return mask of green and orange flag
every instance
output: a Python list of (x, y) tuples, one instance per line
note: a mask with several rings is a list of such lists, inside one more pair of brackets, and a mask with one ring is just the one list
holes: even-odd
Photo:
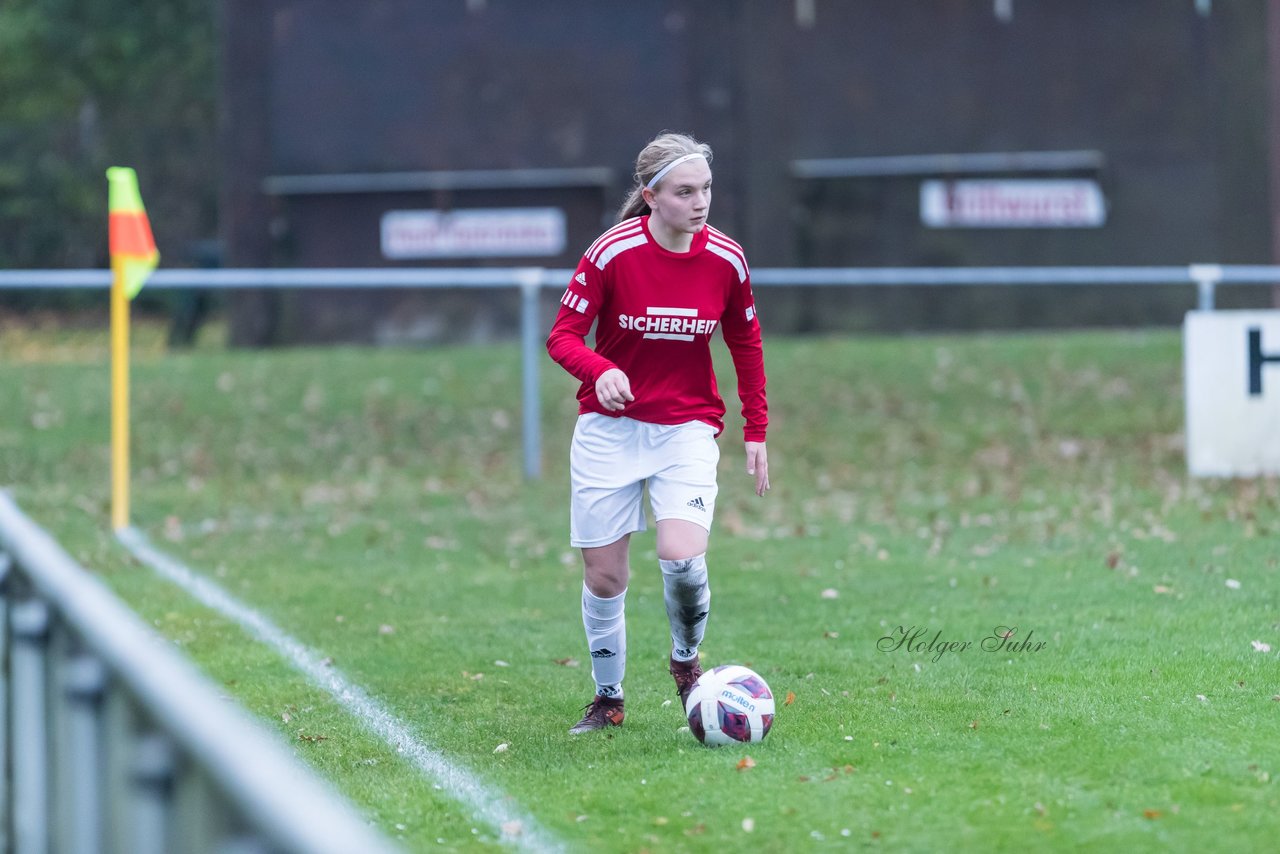
[(159, 257), (147, 215), (141, 199), (135, 171), (127, 167), (113, 167), (106, 170), (109, 186), (109, 245), (112, 267), (121, 281), (126, 295), (131, 300), (137, 295), (158, 263)]

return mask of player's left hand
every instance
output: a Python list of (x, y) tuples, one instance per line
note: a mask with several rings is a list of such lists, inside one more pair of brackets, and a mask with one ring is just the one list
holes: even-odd
[(757, 495), (762, 497), (770, 488), (766, 447), (764, 442), (758, 442), (746, 441), (745, 445), (747, 474), (754, 476), (755, 480), (755, 490)]

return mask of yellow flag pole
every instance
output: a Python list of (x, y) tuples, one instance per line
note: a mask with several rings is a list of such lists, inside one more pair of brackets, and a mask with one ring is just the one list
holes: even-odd
[(113, 260), (110, 305), (111, 331), (111, 359), (112, 489), (111, 519), (113, 529), (118, 531), (128, 526), (130, 513), (129, 500), (129, 301), (126, 291), (122, 266)]

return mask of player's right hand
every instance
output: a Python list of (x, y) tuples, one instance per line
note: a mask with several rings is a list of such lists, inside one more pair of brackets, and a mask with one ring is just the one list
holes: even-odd
[(628, 377), (621, 369), (613, 368), (602, 373), (596, 382), (595, 388), (598, 400), (605, 410), (614, 412), (623, 410), (628, 402), (635, 401), (631, 391)]

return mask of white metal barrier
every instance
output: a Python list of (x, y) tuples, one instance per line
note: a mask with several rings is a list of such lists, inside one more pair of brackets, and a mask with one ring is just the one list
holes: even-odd
[[(541, 472), (540, 405), (538, 372), (546, 331), (538, 316), (540, 289), (568, 287), (573, 270), (541, 268), (265, 268), (159, 270), (148, 280), (148, 288), (227, 290), (273, 288), (351, 289), (376, 288), (519, 288), (521, 295), (523, 469), (526, 479), (537, 479)], [(1116, 286), (1190, 284), (1197, 288), (1199, 310), (1213, 310), (1219, 284), (1280, 284), (1280, 266), (1195, 264), (1187, 266), (1131, 267), (1035, 267), (757, 268), (751, 272), (752, 284), (757, 287), (818, 286)], [(111, 276), (107, 270), (0, 270), (0, 289), (109, 289)]]
[(8, 494), (0, 491), (0, 851), (22, 854), (173, 854), (297, 852), (301, 854), (389, 854), (396, 849), (288, 753), (281, 743), (230, 701), (19, 510)]

